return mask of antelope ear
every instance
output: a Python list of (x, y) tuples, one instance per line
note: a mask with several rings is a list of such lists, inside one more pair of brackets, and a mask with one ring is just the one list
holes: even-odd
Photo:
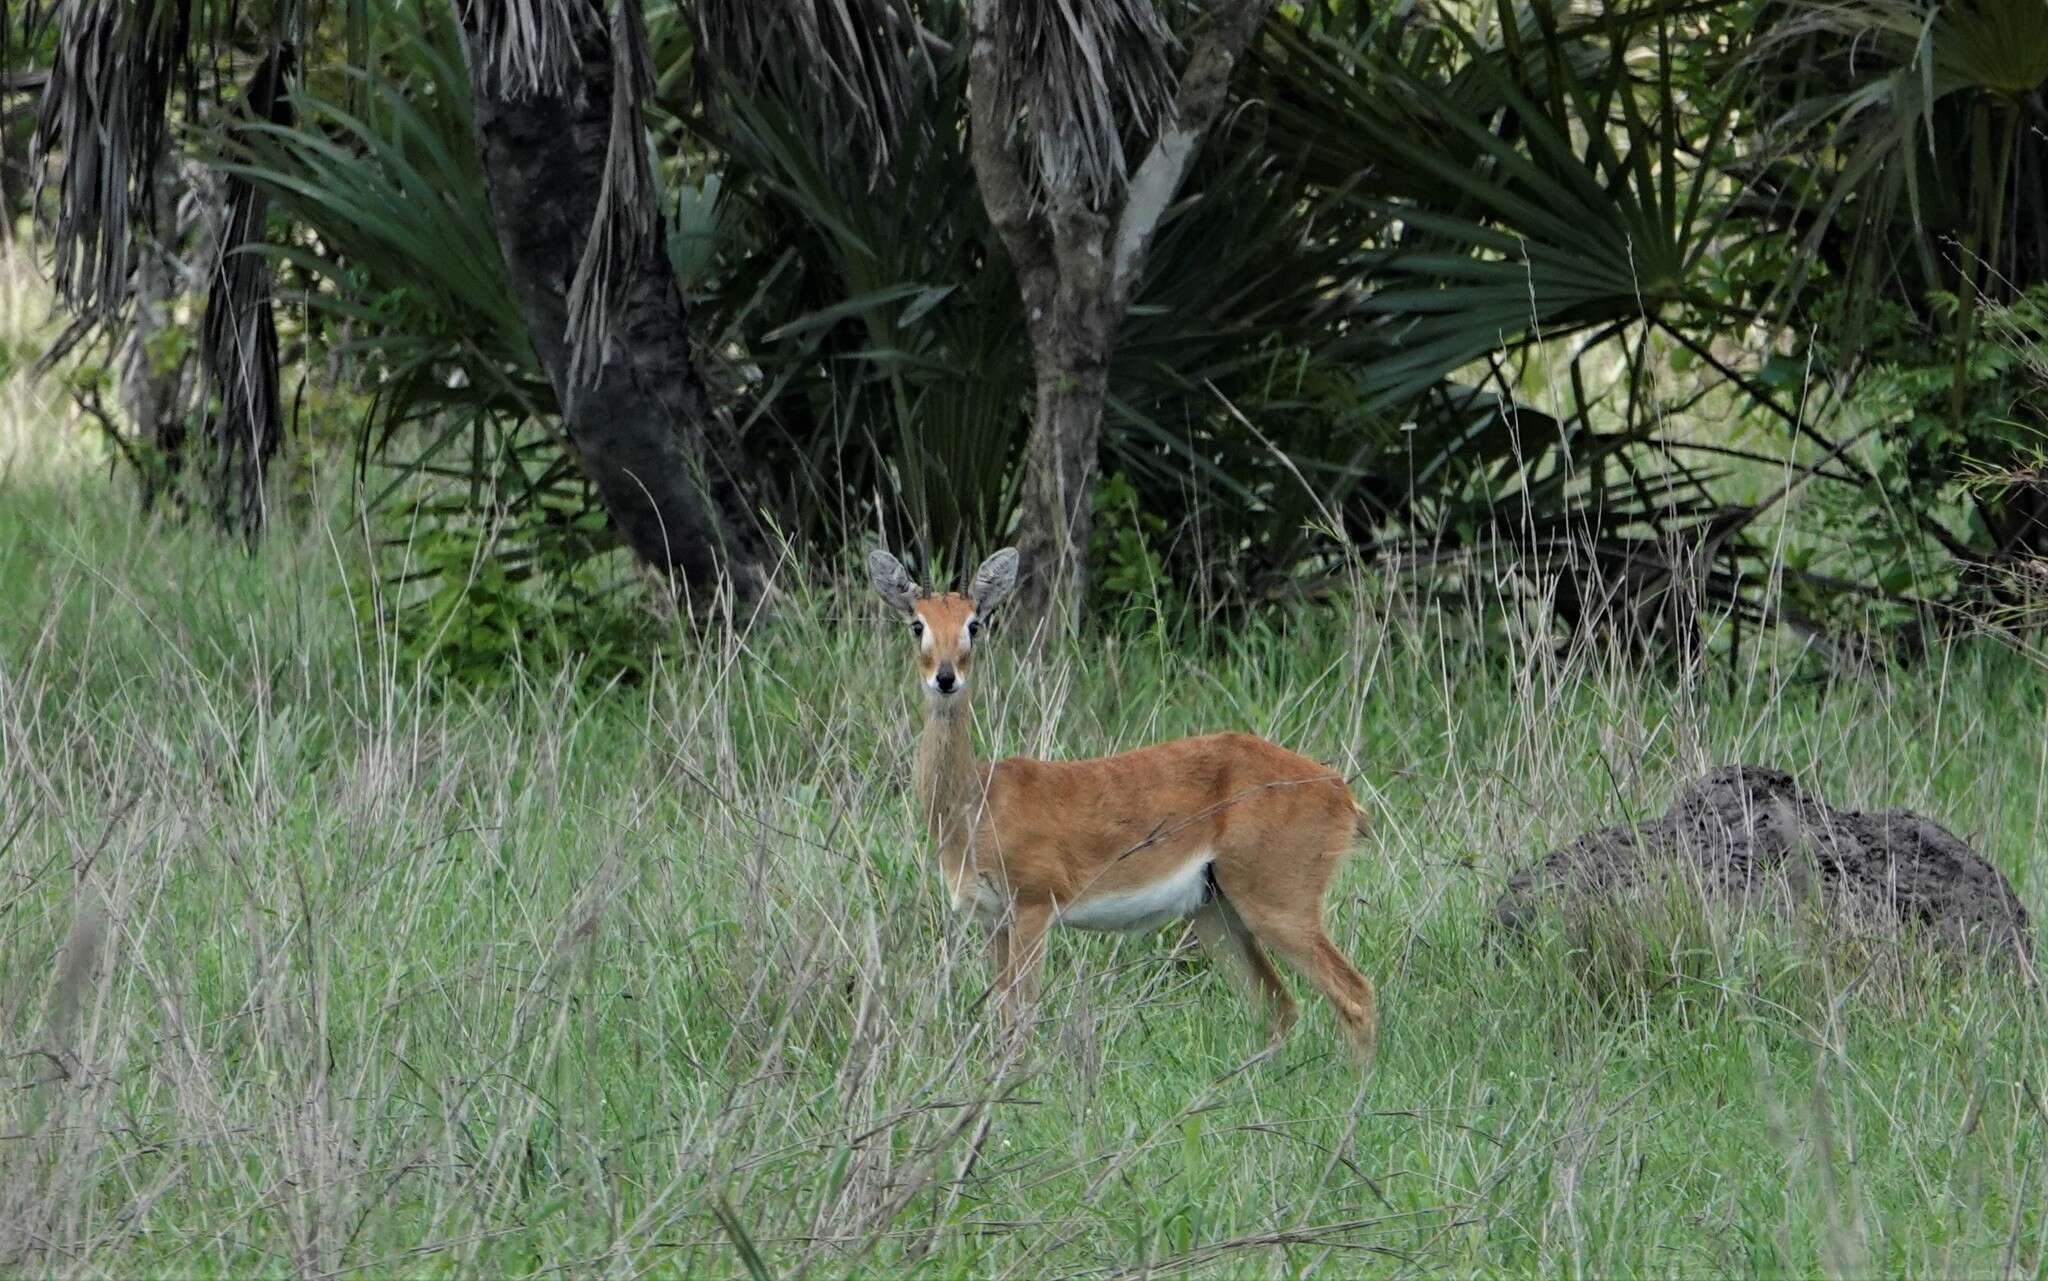
[(903, 565), (886, 550), (877, 548), (870, 553), (867, 564), (871, 582), (879, 596), (893, 608), (906, 614), (911, 612), (919, 589)]
[(991, 555), (978, 569), (973, 580), (971, 595), (978, 614), (990, 612), (1008, 596), (1015, 587), (1019, 560), (1018, 552), (1013, 548), (1005, 548)]

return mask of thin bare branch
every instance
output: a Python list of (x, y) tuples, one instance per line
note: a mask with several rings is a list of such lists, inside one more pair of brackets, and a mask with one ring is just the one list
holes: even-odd
[(1112, 297), (1118, 309), (1128, 303), (1160, 222), (1181, 187), (1200, 144), (1226, 104), (1231, 74), (1272, 8), (1271, 0), (1237, 0), (1217, 13), (1212, 27), (1193, 47), (1181, 81), (1173, 118), (1167, 122), (1134, 176), (1115, 231), (1112, 255)]

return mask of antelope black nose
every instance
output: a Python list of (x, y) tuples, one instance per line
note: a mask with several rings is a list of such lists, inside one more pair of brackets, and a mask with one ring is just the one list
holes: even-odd
[(949, 694), (956, 688), (956, 676), (954, 670), (949, 666), (941, 666), (935, 675), (935, 683), (939, 692)]

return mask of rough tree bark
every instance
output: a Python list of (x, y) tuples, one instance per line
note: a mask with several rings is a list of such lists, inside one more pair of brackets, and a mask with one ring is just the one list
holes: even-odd
[(568, 440), (626, 542), (694, 601), (707, 603), (724, 580), (742, 603), (756, 598), (763, 584), (761, 542), (730, 461), (714, 451), (717, 419), (689, 348), (687, 306), (658, 234), (632, 250), (632, 260), (615, 264), (616, 289), (604, 347), (573, 377), (569, 293), (597, 217), (614, 108), (615, 60), (604, 20), (575, 24), (570, 72), (554, 84), (513, 85), (477, 49), (473, 6), (464, 20), (476, 124), (492, 221), (536, 349), (557, 396)]
[(1272, 7), (1272, 0), (1215, 0), (1205, 29), (1192, 40), (1176, 97), (1174, 118), (1162, 128), (1115, 205), (1099, 209), (1076, 187), (1034, 193), (1013, 140), (1019, 112), (1004, 90), (997, 22), (1002, 0), (974, 0), (970, 18), (969, 72), (971, 155), (984, 203), (1017, 271), (1032, 351), (1035, 397), (1017, 539), (1023, 567), (1016, 599), (1027, 616), (1059, 628), (1078, 626), (1086, 593), (1093, 494), (1111, 356), (1159, 224), (1184, 182), (1200, 143), (1224, 108), (1232, 72)]

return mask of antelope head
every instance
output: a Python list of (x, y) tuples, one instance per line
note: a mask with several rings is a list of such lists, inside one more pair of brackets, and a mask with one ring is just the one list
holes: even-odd
[(922, 685), (937, 707), (949, 707), (964, 697), (983, 619), (987, 617), (1015, 586), (1019, 554), (1011, 547), (991, 555), (977, 570), (969, 592), (935, 594), (919, 587), (902, 564), (886, 550), (877, 549), (869, 555), (868, 566), (872, 583), (884, 602), (904, 616), (917, 648), (917, 662)]

